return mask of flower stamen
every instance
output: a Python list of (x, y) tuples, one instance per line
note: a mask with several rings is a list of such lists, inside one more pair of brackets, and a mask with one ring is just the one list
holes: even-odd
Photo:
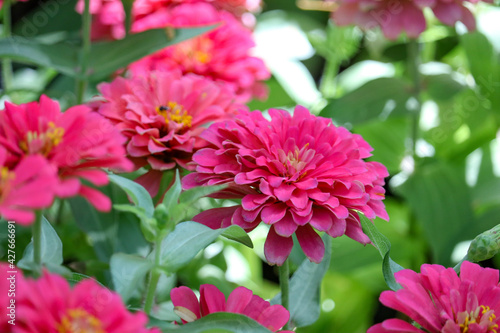
[(163, 105), (156, 107), (156, 112), (164, 118), (167, 125), (172, 121), (178, 124), (183, 128), (190, 128), (192, 124), (192, 119), (193, 117), (189, 115), (185, 109), (179, 104), (175, 102), (170, 101), (166, 106)]
[(105, 331), (102, 327), (102, 324), (100, 320), (82, 309), (70, 309), (67, 313), (62, 319), (60, 323), (57, 328), (59, 333), (105, 333)]

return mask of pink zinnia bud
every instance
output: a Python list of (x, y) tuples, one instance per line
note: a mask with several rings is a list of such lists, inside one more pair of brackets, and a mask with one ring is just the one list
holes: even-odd
[(198, 151), (193, 157), (197, 171), (184, 177), (183, 184), (185, 189), (203, 185), (228, 184), (228, 188), (212, 196), (222, 198), (242, 198), (242, 205), (212, 209), (199, 214), (192, 219), (214, 229), (236, 224), (249, 231), (255, 228), (261, 221), (271, 226), (265, 243), (264, 252), (269, 263), (282, 265), (290, 253), (293, 245), (292, 235), (295, 234), (306, 256), (313, 262), (321, 262), (325, 250), (323, 242), (315, 230), (325, 232), (334, 238), (344, 235), (364, 244), (370, 243), (370, 239), (363, 233), (356, 209), (372, 220), (377, 216), (389, 220), (384, 205), (384, 177), (389, 176), (386, 168), (378, 162), (366, 162), (372, 148), (358, 135), (350, 133), (346, 128), (333, 126), (332, 120), (312, 115), (305, 107), (297, 106), (293, 116), (283, 110), (270, 109), (271, 121), (265, 119), (259, 111), (241, 114), (234, 120), (214, 124), (201, 136), (213, 145)]
[[(227, 300), (224, 295), (215, 285), (205, 284), (200, 286), (200, 299), (199, 302), (194, 292), (190, 289), (183, 286), (172, 289), (170, 294), (174, 306), (174, 310), (179, 316), (183, 323), (191, 322), (215, 312), (226, 312), (243, 314), (253, 319), (273, 332), (277, 332), (288, 322), (290, 315), (288, 311), (281, 305), (272, 305), (258, 296), (254, 295), (252, 291), (244, 287), (238, 287), (230, 294)], [(283, 332), (292, 332), (290, 331), (280, 331)]]
[(230, 118), (239, 111), (247, 110), (246, 106), (234, 102), (235, 96), (225, 85), (194, 74), (182, 75), (179, 70), (172, 72), (152, 72), (146, 77), (136, 77), (129, 79), (118, 77), (113, 82), (100, 84), (98, 88), (104, 98), (93, 103), (100, 114), (111, 120), (116, 127), (127, 137), (126, 147), (127, 153), (135, 163), (136, 167), (149, 166), (150, 171), (136, 180), (146, 187), (153, 196), (157, 193), (163, 171), (172, 169), (178, 166), (187, 168), (194, 152), (207, 144), (200, 136), (209, 123)]
[(395, 274), (396, 281), (402, 285), (402, 289), (395, 291), (384, 291), (380, 297), (380, 301), (386, 306), (402, 312), (416, 322), (421, 328), (412, 325), (408, 322), (400, 319), (389, 319), (370, 328), (367, 333), (450, 333), (454, 332), (485, 333), (494, 333), (499, 331), (500, 315), (500, 301), (499, 270), (484, 268), (476, 264), (465, 261), (461, 267), (460, 277), (452, 268), (446, 268), (440, 265), (423, 264), (421, 268), (421, 274), (408, 269), (400, 271)]
[[(73, 287), (62, 277), (45, 271), (42, 277), (36, 280), (23, 277), (19, 269), (15, 281), (15, 303), (16, 309), (15, 326), (10, 325), (9, 330), (1, 332), (26, 333), (43, 333), (54, 332), (63, 333), (84, 332), (107, 333), (160, 333), (157, 328), (147, 329), (146, 325), (148, 321), (147, 316), (141, 312), (133, 314), (129, 312), (123, 303), (119, 295), (107, 289), (92, 279), (87, 279), (79, 282)], [(0, 305), (7, 297), (7, 292), (0, 294)], [(8, 270), (7, 266), (0, 266), (0, 270)]]
[(92, 111), (89, 107), (81, 105), (72, 107), (65, 112), (61, 112), (59, 103), (42, 94), (39, 102), (34, 102), (18, 105), (6, 103), (5, 109), (0, 111), (0, 143), (7, 151), (7, 164), (12, 171), (28, 156), (43, 156), (46, 161), (57, 169), (58, 181), (52, 184), (55, 196), (63, 198), (79, 195), (84, 197), (99, 210), (106, 211), (111, 209), (111, 201), (105, 195), (93, 188), (82, 184), (80, 179), (84, 179), (99, 187), (108, 183), (107, 173), (101, 168), (110, 168), (119, 171), (130, 171), (133, 165), (125, 156), (125, 151), (122, 145), (125, 139), (113, 126), (107, 119)]

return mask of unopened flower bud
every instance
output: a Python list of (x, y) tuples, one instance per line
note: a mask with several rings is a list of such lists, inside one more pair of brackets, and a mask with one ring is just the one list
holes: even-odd
[(482, 233), (475, 238), (471, 243), (468, 250), (467, 256), (469, 260), (474, 262), (478, 262), (489, 259), (496, 255), (500, 250), (500, 225), (498, 225), (493, 228), (487, 231)]

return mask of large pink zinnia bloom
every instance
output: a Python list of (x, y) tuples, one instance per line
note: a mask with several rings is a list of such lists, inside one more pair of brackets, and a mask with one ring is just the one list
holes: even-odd
[(242, 198), (242, 205), (212, 209), (199, 214), (192, 219), (214, 229), (236, 224), (249, 231), (255, 228), (261, 221), (271, 226), (264, 249), (268, 263), (281, 265), (287, 258), (293, 246), (292, 234), (296, 234), (298, 241), (307, 257), (314, 262), (320, 262), (324, 255), (324, 245), (321, 238), (314, 230), (323, 231), (333, 237), (345, 235), (364, 244), (370, 243), (369, 239), (362, 231), (357, 210), (362, 212), (371, 220), (377, 216), (388, 219), (384, 206), (384, 179), (388, 174), (386, 168), (380, 163), (363, 161), (369, 156), (372, 149), (359, 135), (351, 134), (346, 128), (333, 126), (332, 120), (312, 115), (303, 107), (297, 105), (293, 116), (283, 110), (270, 109), (271, 121), (265, 119), (259, 111), (241, 114), (236, 120), (213, 124), (202, 136), (214, 146), (199, 150), (193, 157), (197, 172), (184, 176), (183, 185), (185, 189), (203, 185), (229, 184), (229, 188), (214, 195), (218, 197)]
[(487, 268), (466, 261), (462, 264), (460, 278), (452, 268), (446, 268), (442, 266), (425, 264), (421, 268), (421, 274), (408, 269), (400, 271), (395, 274), (396, 281), (402, 285), (402, 289), (395, 291), (384, 291), (380, 297), (380, 301), (386, 306), (397, 310), (407, 315), (418, 324), (421, 328), (416, 327), (407, 322), (400, 319), (389, 319), (370, 328), (367, 333), (490, 333), (495, 333), (499, 331), (500, 313), (500, 297), (499, 274), (498, 270)]
[(129, 68), (134, 75), (145, 75), (152, 70), (160, 70), (164, 71), (179, 69), (184, 73), (193, 73), (205, 76), (217, 81), (223, 81), (234, 90), (240, 102), (246, 102), (255, 97), (262, 98), (267, 95), (267, 89), (262, 81), (269, 79), (270, 73), (261, 59), (251, 56), (251, 50), (255, 45), (250, 30), (244, 27), (229, 13), (218, 10), (208, 3), (187, 3), (176, 7), (171, 10), (158, 11), (136, 22), (136, 31), (168, 26), (176, 28), (204, 26), (217, 23), (221, 26), (203, 35), (161, 50), (134, 63)]
[[(288, 311), (281, 305), (272, 305), (267, 301), (256, 295), (250, 290), (244, 287), (238, 287), (230, 294), (226, 301), (225, 295), (214, 285), (206, 284), (200, 286), (200, 300), (198, 300), (194, 292), (190, 289), (183, 286), (172, 289), (170, 295), (174, 306), (174, 310), (181, 318), (183, 323), (191, 322), (212, 313), (219, 312), (226, 312), (243, 314), (253, 319), (273, 332), (277, 332), (288, 322), (290, 315)], [(283, 332), (292, 332), (290, 331), (280, 331)]]
[(150, 171), (136, 180), (147, 188), (152, 195), (156, 194), (163, 171), (179, 166), (187, 168), (194, 152), (207, 144), (200, 136), (210, 122), (227, 119), (240, 111), (247, 110), (246, 106), (234, 102), (235, 97), (231, 90), (224, 85), (194, 74), (182, 75), (179, 70), (174, 72), (152, 72), (146, 77), (136, 77), (129, 79), (119, 77), (110, 83), (101, 83), (98, 88), (105, 100), (96, 103), (99, 113), (109, 119), (128, 139), (126, 147), (127, 153), (138, 167), (149, 165)]
[[(452, 25), (459, 21), (463, 22), (469, 30), (475, 30), (475, 20), (471, 12), (464, 5), (465, 2), (477, 3), (482, 0), (332, 0), (339, 5), (337, 10), (333, 12), (332, 17), (335, 22), (340, 25), (356, 24), (364, 29), (369, 29), (380, 26), (385, 36), (390, 39), (395, 39), (404, 31), (409, 37), (416, 38), (426, 29), (426, 21), (423, 12), (424, 8), (429, 7), (433, 10), (437, 18), (445, 24)], [(492, 2), (492, 0), (485, 0), (485, 2)]]
[(64, 198), (79, 195), (83, 196), (99, 210), (105, 211), (111, 209), (111, 201), (99, 191), (81, 183), (80, 178), (100, 187), (108, 183), (107, 173), (101, 168), (111, 168), (121, 171), (130, 171), (133, 165), (125, 156), (125, 151), (122, 145), (125, 139), (112, 125), (107, 119), (92, 111), (89, 107), (81, 105), (69, 108), (66, 112), (62, 113), (57, 102), (43, 95), (39, 102), (34, 102), (18, 105), (6, 102), (5, 109), (0, 111), (0, 144), (7, 150), (8, 156), (6, 163), (9, 168), (14, 169), (17, 163), (27, 156), (36, 155), (44, 156), (49, 163), (56, 167), (58, 172), (59, 182), (53, 185), (56, 196)]
[(23, 278), (21, 274), (17, 274), (16, 299), (16, 325), (12, 327), (12, 333), (46, 333), (50, 332), (65, 333), (87, 332), (104, 333), (160, 333), (158, 329), (147, 329), (146, 325), (148, 321), (147, 316), (141, 312), (133, 314), (127, 310), (119, 295), (107, 289), (91, 279), (81, 281), (72, 288), (63, 277), (50, 273), (44, 272), (43, 276), (37, 280)]
[(11, 220), (24, 225), (30, 224), (35, 218), (34, 210), (50, 207), (54, 198), (54, 189), (58, 184), (57, 169), (52, 165), (50, 165), (44, 157), (40, 155), (29, 155), (21, 159), (12, 170), (7, 165), (7, 152), (4, 147), (0, 147), (0, 215), (7, 220)]

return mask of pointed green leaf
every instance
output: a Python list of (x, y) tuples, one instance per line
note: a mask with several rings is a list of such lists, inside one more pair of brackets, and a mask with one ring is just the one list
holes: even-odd
[[(305, 259), (290, 280), (290, 319), (293, 324), (298, 327), (308, 326), (316, 322), (320, 314), (320, 306), (319, 301), (320, 299), (319, 290), (323, 278), (330, 264), (331, 252), (331, 237), (325, 234), (322, 238), (325, 245), (325, 254), (321, 263), (317, 264)], [(281, 304), (281, 293), (280, 293), (272, 299), (271, 304)]]
[(250, 248), (253, 248), (253, 244), (251, 238), (249, 237), (247, 232), (242, 228), (236, 225), (234, 225), (225, 229), (225, 231), (221, 234), (222, 236), (234, 241), (238, 242)]
[(139, 184), (127, 178), (116, 175), (108, 175), (110, 181), (114, 183), (124, 190), (128, 194), (130, 198), (136, 206), (144, 209), (144, 212), (147, 217), (153, 217), (154, 207), (151, 197), (145, 188)]
[[(60, 265), (63, 263), (63, 246), (61, 240), (52, 226), (45, 217), (42, 217), (41, 242), (41, 256), (43, 264)], [(27, 246), (24, 252), (23, 257), (17, 264), (21, 268), (31, 270), (34, 264), (33, 249), (33, 240)]]
[(189, 221), (178, 224), (172, 232), (162, 241), (161, 250), (161, 265), (170, 272), (174, 272), (188, 263), (197, 255), (199, 251), (203, 249), (213, 242), (219, 236), (225, 233), (231, 237), (240, 232), (233, 231), (238, 228), (237, 226), (231, 226), (227, 228), (214, 230), (202, 224), (195, 222)]
[(201, 198), (211, 194), (219, 191), (227, 187), (227, 185), (216, 185), (214, 186), (201, 186), (190, 189), (185, 191), (181, 193), (179, 200), (181, 203), (190, 204), (194, 203), (197, 200)]
[(180, 177), (179, 171), (180, 170), (176, 169), (175, 176), (175, 181), (166, 193), (162, 202), (162, 204), (165, 208), (168, 213), (179, 201), (179, 196), (182, 190), (181, 182)]
[(134, 255), (132, 255), (121, 253), (115, 253), (111, 258), (110, 267), (114, 288), (121, 296), (125, 303), (127, 302), (137, 288), (139, 284), (146, 275), (152, 268), (154, 265), (152, 262), (145, 258)]
[(396, 281), (394, 277), (394, 273), (403, 269), (405, 269), (390, 258), (390, 250), (391, 246), (390, 242), (385, 235), (381, 234), (373, 223), (360, 212), (358, 212), (363, 231), (370, 239), (374, 245), (380, 253), (383, 259), (382, 271), (387, 285), (393, 290), (401, 289), (401, 287)]
[(170, 328), (162, 328), (162, 333), (199, 333), (218, 332), (223, 333), (227, 332), (236, 333), (270, 333), (271, 331), (264, 327), (254, 320), (246, 316), (241, 314), (222, 312), (216, 312), (203, 317), (193, 322), (182, 325), (180, 325)]

